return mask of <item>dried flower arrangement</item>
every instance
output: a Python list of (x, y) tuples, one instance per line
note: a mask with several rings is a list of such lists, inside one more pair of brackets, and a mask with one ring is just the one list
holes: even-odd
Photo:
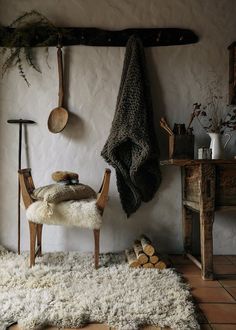
[[(202, 106), (200, 103), (193, 103), (194, 108), (192, 114), (192, 116), (197, 118), (202, 128), (207, 132), (224, 134), (227, 131), (232, 131), (236, 130), (236, 107), (231, 105), (226, 105), (228, 111), (224, 111), (225, 109), (214, 108), (214, 105), (211, 103)], [(214, 97), (217, 99), (217, 96)]]
[(220, 86), (219, 79), (214, 77), (205, 90), (207, 92), (207, 96), (205, 104), (197, 103), (199, 102), (194, 103), (189, 126), (190, 126), (194, 118), (196, 118), (203, 129), (208, 133), (218, 133), (223, 134), (227, 132), (236, 130), (236, 105), (226, 105), (226, 99), (218, 92), (221, 90)]
[[(15, 20), (8, 26), (9, 32), (1, 38), (4, 46), (0, 53), (3, 57), (2, 76), (10, 69), (14, 67), (17, 67), (20, 75), (29, 87), (30, 84), (26, 76), (23, 66), (24, 61), (32, 68), (38, 72), (42, 72), (41, 71), (36, 61), (33, 51), (33, 46), (46, 46), (46, 53), (48, 56), (48, 49), (47, 47), (50, 43), (53, 40), (63, 33), (63, 31), (59, 30), (49, 19), (37, 11), (33, 10), (34, 11), (27, 12), (20, 16)], [(43, 36), (47, 36), (47, 38), (42, 40), (43, 42), (38, 41), (37, 39), (41, 40), (40, 31)], [(18, 46), (23, 44), (25, 46)], [(1, 28), (0, 30), (0, 36), (1, 34)]]

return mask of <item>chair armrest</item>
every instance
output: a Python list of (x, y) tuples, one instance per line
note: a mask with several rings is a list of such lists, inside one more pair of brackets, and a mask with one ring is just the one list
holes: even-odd
[(105, 169), (105, 171), (102, 184), (97, 196), (97, 203), (96, 201), (97, 206), (101, 212), (102, 214), (104, 210), (107, 203), (108, 198), (108, 194), (110, 181), (110, 176), (111, 170), (109, 169)]

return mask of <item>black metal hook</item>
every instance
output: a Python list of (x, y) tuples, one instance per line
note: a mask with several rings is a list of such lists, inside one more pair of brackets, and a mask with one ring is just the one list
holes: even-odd
[(161, 30), (158, 34), (158, 35), (156, 39), (157, 42), (159, 42), (162, 34), (162, 32)]

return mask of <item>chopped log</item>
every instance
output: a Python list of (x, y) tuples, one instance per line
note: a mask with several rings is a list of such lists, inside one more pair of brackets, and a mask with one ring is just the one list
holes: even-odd
[(156, 268), (160, 270), (167, 268), (167, 266), (165, 262), (164, 261), (160, 261), (158, 262), (153, 266)]
[(152, 263), (148, 262), (148, 263), (142, 265), (143, 268), (154, 268), (154, 265)]
[(143, 251), (143, 249), (140, 241), (138, 240), (136, 240), (133, 245), (133, 248), (136, 255), (136, 257), (141, 265), (146, 264), (148, 262), (148, 258), (146, 254)]
[(155, 248), (154, 248), (150, 239), (144, 235), (142, 235), (140, 240), (141, 242), (142, 247), (144, 252), (149, 256), (153, 256), (155, 252)]
[(136, 257), (136, 256), (133, 250), (126, 249), (125, 251), (126, 257), (130, 267), (136, 268), (140, 267), (140, 264)]
[(149, 257), (149, 261), (153, 264), (155, 264), (159, 261), (159, 257), (156, 255), (151, 256)]
[(160, 260), (163, 261), (165, 263), (167, 268), (169, 268), (173, 267), (173, 264), (169, 256), (167, 255), (169, 254), (161, 254), (163, 255), (159, 255), (159, 262)]

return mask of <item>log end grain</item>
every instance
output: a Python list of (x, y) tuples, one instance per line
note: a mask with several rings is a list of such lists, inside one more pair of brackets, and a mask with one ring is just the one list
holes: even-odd
[(159, 257), (156, 255), (151, 256), (149, 257), (149, 261), (154, 264), (155, 264), (159, 261)]
[(148, 257), (143, 251), (143, 249), (140, 241), (138, 240), (136, 240), (133, 245), (133, 249), (135, 253), (136, 257), (136, 258), (139, 262), (142, 266), (142, 264), (146, 264), (148, 261)]
[(144, 252), (149, 256), (150, 256), (154, 255), (155, 251), (155, 249), (150, 239), (144, 235), (142, 235), (140, 239), (141, 244)]
[(160, 261), (156, 263), (154, 267), (160, 270), (166, 269), (167, 267), (166, 263), (162, 261)]
[(147, 264), (143, 264), (142, 267), (145, 268), (154, 268), (154, 265), (151, 263), (145, 263)]
[(125, 252), (126, 257), (129, 264), (129, 267), (136, 268), (140, 267), (140, 263), (137, 259), (135, 254), (133, 250), (126, 249)]

